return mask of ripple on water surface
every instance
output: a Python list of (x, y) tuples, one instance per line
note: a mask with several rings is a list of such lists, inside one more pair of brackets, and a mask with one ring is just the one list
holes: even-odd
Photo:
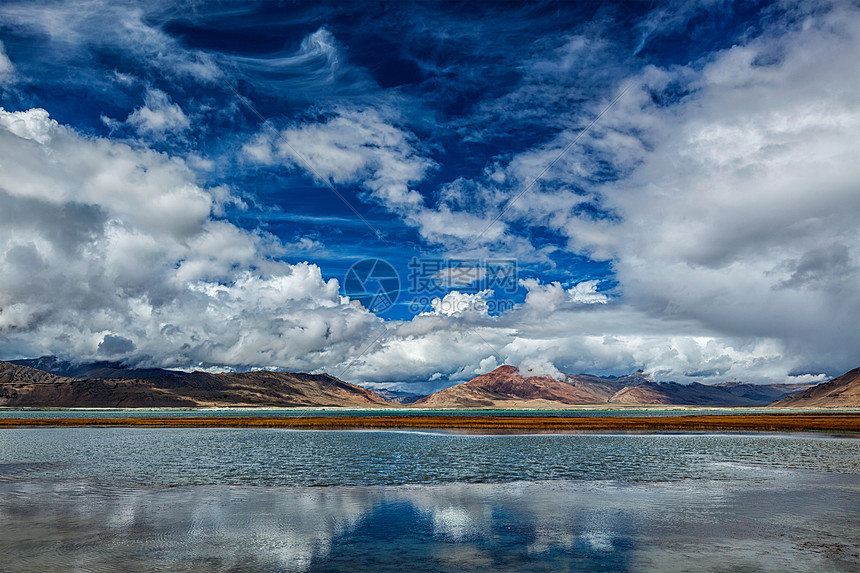
[(21, 474), (46, 478), (109, 480), (112, 484), (149, 485), (229, 484), (242, 485), (390, 485), (416, 483), (485, 482), (558, 479), (581, 480), (607, 479), (636, 482), (694, 479), (750, 478), (780, 469), (820, 471), (851, 474), (860, 474), (860, 440), (809, 435), (740, 434), (730, 435), (698, 434), (626, 435), (622, 434), (534, 435), (471, 435), (425, 432), (367, 431), (304, 431), (273, 429), (187, 428), (37, 428), (0, 431), (0, 481)]
[(268, 429), (39, 428), (0, 431), (0, 570), (33, 571), (73, 569), (83, 571), (484, 571), (671, 571), (675, 570), (860, 571), (860, 440), (809, 435), (464, 435), (428, 432), (337, 431), (299, 431)]

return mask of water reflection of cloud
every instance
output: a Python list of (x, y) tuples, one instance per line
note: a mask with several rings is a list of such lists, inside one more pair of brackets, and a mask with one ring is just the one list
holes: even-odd
[(473, 527), (472, 519), (467, 511), (463, 508), (450, 506), (445, 508), (441, 508), (433, 512), (433, 521), (434, 529), (437, 535), (441, 534), (456, 540), (464, 538), (472, 531)]
[(409, 503), (432, 520), (434, 534), (452, 541), (477, 540), (492, 537), (494, 527), (500, 520), (509, 519), (517, 522), (526, 534), (528, 553), (538, 554), (554, 550), (571, 550), (577, 548), (589, 551), (606, 552), (615, 550), (615, 540), (628, 533), (629, 525), (624, 523), (623, 505), (616, 502), (629, 495), (613, 484), (596, 484), (592, 482), (571, 482), (565, 485), (550, 482), (538, 483), (517, 482), (505, 484), (455, 484), (403, 490), (398, 498)]
[[(338, 538), (352, 531), (376, 503), (370, 491), (342, 489), (334, 490), (198, 486), (164, 489), (107, 489), (84, 484), (29, 484), (23, 487), (0, 493), (0, 527), (4, 532), (0, 548), (18, 548), (19, 563), (26, 569), (49, 569), (63, 562), (90, 562), (96, 570), (118, 562), (137, 564), (139, 570), (187, 568), (191, 564), (206, 564), (218, 570), (248, 567), (300, 572), (309, 570), (315, 562), (325, 558)], [(56, 550), (72, 552), (61, 559)], [(28, 545), (31, 550), (19, 551)]]
[[(356, 538), (371, 539), (390, 529), (391, 511), (406, 517), (416, 529), (422, 519), (432, 536), (406, 550), (438, 562), (490, 565), (499, 552), (527, 555), (576, 547), (604, 551), (612, 548), (612, 534), (593, 519), (580, 520), (582, 504), (586, 502), (583, 492), (536, 484), (457, 484), (415, 487), (264, 488), (232, 486), (190, 486), (161, 489), (135, 488), (112, 489), (80, 482), (66, 483), (20, 485), (0, 498), (0, 526), (14, 519), (18, 532), (52, 530), (54, 534), (32, 545), (33, 551), (17, 556), (25, 567), (38, 568), (57, 564), (45, 561), (45, 555), (57, 555), (55, 550), (75, 552), (67, 557), (96, 566), (119, 561), (146, 564), (146, 568), (186, 568), (191, 564), (206, 563), (218, 569), (245, 567), (303, 572), (328, 559), (339, 542)], [(500, 527), (517, 524), (501, 548), (496, 545)], [(51, 499), (51, 504), (32, 501), (40, 499)], [(14, 535), (4, 541), (14, 546)], [(21, 542), (29, 534), (21, 533)]]
[(717, 564), (728, 550), (740, 564), (755, 563), (756, 552), (743, 543), (769, 526), (771, 542), (778, 531), (786, 550), (807, 527), (820, 527), (832, 507), (831, 492), (819, 489), (819, 499), (803, 502), (805, 518), (785, 519), (796, 511), (797, 497), (788, 510), (777, 502), (786, 499), (784, 491), (725, 482), (697, 480), (671, 483), (627, 485), (614, 482), (532, 482), (414, 486), (329, 487), (187, 486), (171, 488), (113, 488), (87, 482), (11, 481), (0, 484), (0, 551), (18, 570), (52, 570), (70, 562), (91, 570), (107, 570), (122, 562), (125, 570), (272, 570), (302, 572), (323, 568), (334, 571), (397, 571), (417, 562), (443, 569), (517, 571), (527, 562), (545, 569), (663, 570), (673, 558), (688, 559), (690, 552), (701, 553), (700, 542), (703, 537), (715, 541), (706, 558)]

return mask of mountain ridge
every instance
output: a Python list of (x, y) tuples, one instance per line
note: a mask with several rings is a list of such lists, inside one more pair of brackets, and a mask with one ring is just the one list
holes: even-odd
[(73, 378), (59, 376), (33, 368), (0, 361), (0, 406), (13, 407), (180, 407), (257, 406), (280, 407), (388, 407), (389, 403), (371, 391), (325, 374), (289, 373), (262, 371), (216, 374), (197, 372), (141, 378)]
[[(533, 374), (508, 364), (464, 382), (425, 396), (383, 389), (378, 392), (340, 380), (327, 374), (287, 373), (261, 370), (241, 373), (180, 372), (157, 368), (137, 369), (107, 362), (78, 364), (50, 357), (0, 362), (0, 407), (201, 407), (206, 406), (335, 407), (496, 408), (556, 408), (560, 406), (722, 406), (827, 407), (860, 405), (860, 368), (823, 384), (754, 384), (733, 382), (717, 384), (654, 382), (640, 370), (625, 376), (602, 377), (589, 374), (563, 374), (560, 378)], [(60, 376), (45, 370), (70, 373), (78, 376)]]
[(480, 375), (465, 383), (446, 388), (415, 402), (416, 407), (457, 408), (519, 408), (544, 408), (554, 405), (674, 405), (707, 406), (765, 406), (791, 393), (806, 390), (810, 385), (771, 384), (761, 385), (738, 383), (729, 383), (709, 385), (695, 383), (687, 385), (670, 382), (655, 382), (646, 377), (644, 372), (640, 370), (626, 376), (606, 378), (582, 374), (564, 374), (561, 379), (547, 376), (523, 374), (516, 366), (504, 365), (488, 373)]

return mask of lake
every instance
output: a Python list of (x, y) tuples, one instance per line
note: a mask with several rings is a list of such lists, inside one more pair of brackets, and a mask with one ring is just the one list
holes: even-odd
[(7, 428), (0, 433), (0, 570), (152, 571), (716, 571), (858, 571), (860, 562), (860, 439), (810, 434), (586, 434), (484, 435), (407, 431), (348, 431), (206, 428), (83, 428)]

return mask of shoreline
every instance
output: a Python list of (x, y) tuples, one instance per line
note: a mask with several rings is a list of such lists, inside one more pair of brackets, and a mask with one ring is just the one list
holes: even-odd
[(101, 406), (0, 406), (0, 417), (7, 412), (79, 412), (83, 413), (100, 412), (162, 412), (166, 414), (184, 412), (199, 412), (203, 413), (220, 412), (247, 412), (249, 417), (258, 417), (253, 413), (284, 412), (341, 412), (347, 415), (354, 413), (388, 413), (392, 415), (401, 415), (436, 413), (443, 415), (466, 412), (496, 412), (508, 414), (529, 413), (544, 413), (548, 416), (558, 413), (597, 412), (721, 412), (743, 414), (749, 413), (760, 414), (780, 413), (801, 414), (860, 414), (860, 407), (807, 407), (735, 406), (640, 404), (616, 404), (572, 405), (564, 404), (556, 408), (545, 408), (483, 407), (465, 408), (419, 407), (407, 405), (371, 407), (319, 406), (270, 406), (248, 405), (210, 406), (163, 406), (141, 407)]
[(860, 433), (860, 413), (781, 413), (721, 414), (656, 417), (617, 417), (501, 416), (392, 415), (366, 416), (359, 415), (275, 417), (259, 416), (201, 417), (45, 418), (0, 418), (0, 429), (43, 427), (124, 427), (173, 428), (263, 428), (340, 430), (357, 429), (410, 429), (517, 431), (594, 432), (606, 431), (669, 432), (695, 431), (700, 432), (746, 431), (757, 432), (813, 431)]

